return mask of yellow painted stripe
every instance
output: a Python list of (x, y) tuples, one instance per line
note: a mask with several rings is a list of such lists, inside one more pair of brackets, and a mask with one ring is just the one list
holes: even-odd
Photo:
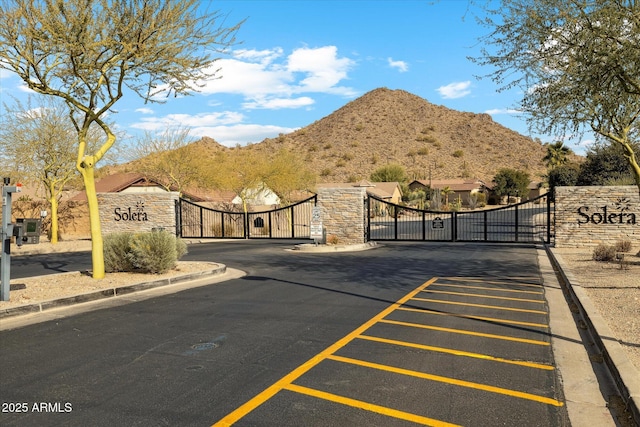
[(510, 324), (531, 327), (541, 328), (548, 329), (549, 325), (537, 323), (525, 322), (506, 319), (486, 317), (461, 314), (435, 311), (427, 309), (423, 309), (407, 307), (401, 307), (397, 310), (404, 311), (417, 312), (421, 313), (439, 315), (448, 316), (478, 320), (486, 321), (498, 324)]
[(303, 394), (349, 406), (392, 417), (428, 426), (439, 427), (456, 427), (457, 425), (405, 412), (382, 406), (321, 391), (293, 384), (288, 384), (284, 389)]
[(455, 284), (440, 283), (438, 283), (438, 287), (445, 287), (460, 288), (469, 289), (486, 290), (499, 292), (512, 293), (521, 293), (537, 295), (543, 295), (544, 293), (540, 291), (521, 290), (513, 289), (506, 289), (493, 287), (483, 286), (475, 286)]
[(512, 301), (534, 303), (539, 304), (543, 304), (546, 302), (543, 300), (538, 300), (507, 297), (488, 295), (470, 293), (454, 292), (448, 291), (430, 290), (426, 290), (425, 293), (436, 294), (442, 294), (451, 295), (472, 297), (477, 298), (481, 298), (503, 300)]
[(485, 308), (500, 310), (521, 312), (539, 314), (547, 315), (546, 311), (522, 309), (507, 307), (487, 305), (468, 303), (456, 302), (441, 300), (421, 298), (413, 298), (412, 300), (418, 301), (439, 303), (453, 305), (457, 305), (474, 307)]
[(478, 353), (469, 352), (453, 349), (431, 346), (416, 343), (401, 341), (366, 335), (359, 335), (359, 339), (395, 345), (419, 349), (423, 350), (444, 353), (459, 356), (479, 359), (502, 363), (515, 365), (539, 369), (546, 370), (555, 370), (554, 366), (550, 365), (524, 361), (506, 359)]
[(250, 412), (272, 397), (287, 385), (290, 384), (302, 375), (318, 364), (328, 356), (340, 349), (366, 330), (415, 296), (418, 293), (436, 281), (436, 276), (421, 285), (375, 316), (353, 331), (283, 377), (275, 383), (235, 410), (213, 425), (214, 427), (230, 426)]
[(547, 342), (527, 339), (493, 334), (481, 333), (472, 331), (448, 328), (432, 326), (428, 325), (405, 322), (384, 319), (379, 321), (381, 323), (385, 323), (397, 325), (438, 331), (443, 332), (454, 333), (480, 337), (510, 341), (546, 346), (551, 345)]
[(334, 355), (330, 355), (328, 359), (337, 361), (389, 372), (450, 384), (473, 389), (481, 390), (539, 402), (555, 406), (563, 406), (563, 402), (554, 399), (519, 391), (477, 383), (446, 377), (410, 370), (370, 362)]
[[(447, 277), (445, 278), (440, 278), (443, 280), (448, 280), (464, 282), (483, 283), (490, 284), (519, 286), (528, 287), (543, 288), (543, 286), (539, 284), (531, 283), (523, 283), (513, 282), (519, 278), (515, 277), (511, 278), (500, 281), (492, 280), (488, 280), (480, 278), (476, 279), (472, 278), (452, 277)], [(520, 278), (527, 280), (530, 278)]]

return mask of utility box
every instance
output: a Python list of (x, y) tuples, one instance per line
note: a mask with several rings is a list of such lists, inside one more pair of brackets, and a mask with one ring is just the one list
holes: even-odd
[(16, 223), (22, 225), (23, 232), (22, 243), (25, 244), (39, 244), (39, 240), (41, 233), (41, 227), (42, 221), (38, 218), (17, 218)]

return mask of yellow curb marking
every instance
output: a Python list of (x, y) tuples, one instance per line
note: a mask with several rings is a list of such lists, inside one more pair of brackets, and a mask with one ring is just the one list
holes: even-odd
[(522, 302), (526, 302), (539, 304), (543, 304), (546, 302), (542, 300), (525, 299), (508, 297), (495, 296), (480, 294), (445, 291), (433, 290), (426, 290), (425, 293), (434, 294), (442, 294), (451, 295), (472, 297), (477, 298), (481, 298), (502, 300)]
[(393, 304), (388, 307), (356, 329), (315, 356), (286, 375), (282, 378), (213, 425), (215, 427), (230, 426), (266, 401), (315, 366), (340, 349), (365, 331), (386, 316), (408, 301), (425, 288), (435, 282), (438, 278), (434, 277), (406, 295)]
[(493, 287), (477, 286), (454, 284), (438, 283), (438, 287), (445, 287), (460, 288), (469, 289), (486, 290), (500, 292), (518, 293), (522, 293), (538, 295), (543, 295), (544, 293), (540, 291), (519, 290), (513, 289), (506, 289)]
[(472, 331), (448, 328), (406, 322), (382, 319), (378, 322), (383, 323), (418, 328), (450, 333), (454, 333), (479, 337), (504, 340), (544, 346), (549, 346), (550, 343), (543, 341), (520, 338), (508, 336), (476, 332)]
[(427, 309), (423, 309), (406, 307), (400, 307), (397, 311), (404, 311), (417, 312), (426, 314), (430, 314), (448, 316), (471, 319), (477, 320), (481, 320), (491, 322), (498, 324), (512, 324), (516, 325), (534, 327), (548, 329), (550, 325), (536, 323), (526, 322), (504, 319), (460, 314), (454, 313), (440, 312)]
[(444, 422), (421, 416), (377, 405), (362, 401), (341, 396), (313, 389), (293, 384), (289, 384), (284, 387), (284, 389), (299, 393), (334, 402), (358, 408), (396, 418), (405, 420), (424, 425), (436, 427), (454, 427), (459, 425)]
[(496, 306), (477, 304), (456, 302), (432, 299), (419, 298), (412, 298), (416, 301), (430, 302), (453, 305), (458, 305), (474, 307), (485, 308), (510, 311), (522, 312), (540, 314), (546, 315), (548, 313), (545, 311), (533, 310), (512, 308), (508, 307)]
[(539, 402), (556, 406), (563, 406), (563, 402), (554, 399), (528, 393), (477, 383), (445, 377), (384, 365), (364, 361), (335, 355), (330, 355), (328, 359), (342, 362), (400, 374), (449, 384), (501, 394), (520, 398)]
[(458, 356), (467, 357), (515, 365), (545, 370), (555, 370), (554, 366), (550, 365), (524, 361), (513, 360), (482, 354), (453, 349), (432, 346), (409, 342), (401, 341), (366, 335), (362, 335), (356, 338), (360, 339), (389, 344), (407, 347), (430, 351), (439, 352)]

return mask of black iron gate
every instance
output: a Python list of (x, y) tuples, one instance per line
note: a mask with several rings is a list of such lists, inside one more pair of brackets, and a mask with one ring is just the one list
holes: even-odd
[(205, 207), (183, 199), (176, 202), (176, 225), (177, 234), (183, 238), (199, 238), (256, 239), (260, 238), (287, 239), (301, 239), (310, 238), (310, 226), (312, 207), (316, 204), (317, 196), (316, 195), (292, 205), (271, 210), (256, 212), (249, 212), (225, 211)]
[(392, 240), (417, 241), (450, 241), (467, 242), (476, 241), (510, 243), (551, 243), (551, 204), (549, 198), (544, 195), (521, 203), (490, 209), (467, 211), (437, 211), (423, 210), (394, 204), (372, 196), (367, 198), (367, 217), (366, 228), (367, 240), (379, 241)]

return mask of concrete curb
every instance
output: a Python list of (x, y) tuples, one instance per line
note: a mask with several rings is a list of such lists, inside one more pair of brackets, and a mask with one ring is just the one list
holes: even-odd
[(556, 253), (546, 244), (545, 248), (549, 258), (557, 271), (571, 298), (578, 308), (580, 315), (584, 321), (596, 346), (602, 354), (604, 362), (615, 383), (617, 389), (635, 423), (640, 426), (640, 412), (638, 404), (640, 403), (640, 371), (632, 364), (607, 324), (579, 282), (565, 266), (561, 255)]
[(177, 284), (204, 278), (205, 277), (221, 275), (227, 271), (226, 265), (217, 263), (210, 263), (215, 266), (210, 270), (206, 270), (148, 282), (143, 282), (130, 285), (104, 289), (87, 293), (45, 301), (38, 303), (31, 304), (8, 308), (0, 310), (0, 319), (4, 319), (27, 314), (37, 313), (56, 308), (108, 298), (119, 296), (145, 290), (164, 286)]
[(375, 242), (367, 242), (362, 244), (340, 245), (317, 245), (313, 243), (295, 245), (293, 249), (289, 251), (298, 252), (321, 253), (342, 252), (357, 251), (361, 251), (382, 247)]

